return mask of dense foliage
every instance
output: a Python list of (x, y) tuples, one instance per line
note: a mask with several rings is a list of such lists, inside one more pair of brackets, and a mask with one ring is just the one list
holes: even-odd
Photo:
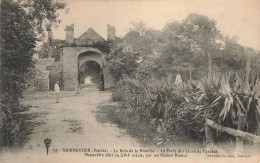
[(27, 74), (29, 68), (33, 66), (32, 57), (33, 53), (32, 49), (35, 47), (36, 41), (36, 36), (34, 32), (33, 26), (28, 15), (21, 7), (21, 6), (15, 3), (11, 3), (8, 1), (3, 1), (1, 4), (1, 35), (2, 41), (1, 60), (1, 64), (2, 96), (1, 103), (11, 106), (13, 105), (17, 105), (18, 99), (21, 95), (24, 84), (26, 79), (24, 78)]
[(41, 39), (45, 32), (45, 30), (50, 30), (51, 26), (54, 25), (57, 20), (57, 16), (56, 11), (65, 7), (65, 4), (57, 1), (50, 1), (52, 0), (44, 1), (33, 0), (17, 1), (10, 1), (4, 0), (1, 4), (1, 36), (2, 40), (1, 61), (2, 97), (1, 102), (6, 105), (17, 105), (18, 101), (18, 97), (20, 97), (26, 83), (26, 78), (31, 78), (27, 75), (30, 75), (29, 71), (34, 65), (33, 57), (34, 49), (37, 40)]
[(125, 117), (139, 123), (145, 122), (156, 128), (163, 141), (185, 141), (189, 140), (200, 141), (204, 140), (204, 127), (205, 119), (209, 118), (222, 125), (236, 129), (238, 124), (238, 118), (240, 114), (246, 114), (246, 120), (245, 131), (255, 134), (259, 134), (260, 130), (260, 112), (259, 107), (260, 85), (259, 76), (253, 76), (250, 80), (250, 87), (246, 87), (245, 78), (241, 78), (237, 73), (229, 73), (224, 75), (218, 75), (212, 79), (204, 78), (199, 81), (188, 82), (184, 82), (180, 85), (175, 85), (173, 75), (162, 79), (144, 80), (146, 81), (128, 78), (119, 81), (113, 93), (113, 100), (120, 101), (120, 106)]
[[(52, 26), (56, 25), (58, 16), (56, 11), (65, 7), (65, 3), (57, 1), (51, 0), (42, 1), (38, 0), (21, 0), (17, 1), (3, 0), (1, 2), (1, 75), (0, 79), (1, 79), (0, 114), (0, 128), (2, 128), (3, 120), (7, 120), (7, 118), (11, 113), (20, 109), (18, 98), (22, 96), (22, 92), (28, 83), (28, 79), (33, 78), (31, 71), (34, 66), (33, 54), (36, 42), (42, 40), (44, 37), (45, 32), (47, 32), (50, 38)], [(5, 128), (8, 132), (9, 128)]]
[[(157, 133), (159, 143), (191, 140), (200, 141), (204, 140), (204, 127), (205, 119), (209, 118), (218, 123), (225, 126), (237, 129), (238, 121), (238, 117), (243, 113), (246, 117), (245, 131), (258, 135), (260, 134), (260, 116), (259, 99), (260, 95), (259, 70), (259, 52), (239, 45), (235, 39), (222, 36), (216, 27), (216, 22), (204, 16), (196, 14), (190, 14), (186, 19), (180, 22), (174, 22), (167, 24), (162, 31), (157, 31), (147, 28), (141, 24), (132, 29), (126, 36), (116, 41), (107, 59), (109, 64), (110, 72), (114, 75), (118, 82), (113, 91), (113, 100), (119, 101), (121, 109), (118, 113), (129, 121), (133, 125), (144, 122), (150, 126), (151, 134)], [(175, 84), (176, 75), (180, 73), (183, 80), (182, 84)], [(157, 131), (152, 130), (157, 127)]]
[(247, 57), (250, 56), (252, 61), (251, 68), (259, 69), (259, 59), (257, 59), (260, 53), (250, 48), (245, 48), (237, 43), (236, 39), (222, 36), (216, 27), (216, 21), (208, 18), (206, 16), (195, 14), (190, 14), (184, 21), (168, 23), (161, 31), (155, 30), (146, 27), (143, 23), (137, 24), (122, 38), (118, 39), (113, 45), (107, 58), (109, 64), (108, 66), (117, 81), (124, 76), (135, 77), (165, 77), (169, 75), (174, 75), (181, 74), (184, 79), (197, 79), (206, 74), (213, 73), (214, 71), (223, 72), (230, 70), (244, 70), (243, 67), (246, 66)]

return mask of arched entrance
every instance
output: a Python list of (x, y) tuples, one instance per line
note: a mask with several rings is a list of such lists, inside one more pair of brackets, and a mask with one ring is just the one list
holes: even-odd
[(104, 57), (105, 54), (103, 52), (96, 48), (90, 47), (82, 47), (74, 46), (68, 47), (70, 46), (64, 46), (63, 48), (63, 52), (61, 57), (62, 63), (62, 73), (64, 89), (66, 91), (74, 91), (78, 92), (80, 87), (79, 86), (79, 74), (80, 68), (85, 62), (89, 61), (93, 61), (99, 64), (101, 68), (102, 72), (101, 76), (102, 80), (100, 81), (104, 81), (102, 84), (104, 88), (100, 89), (103, 90), (109, 88), (111, 88), (112, 78), (109, 78), (107, 69)]
[(98, 87), (100, 91), (104, 91), (104, 76), (103, 69), (102, 56), (101, 54), (93, 51), (85, 51), (87, 52), (80, 53), (78, 57), (78, 82), (80, 87), (79, 88), (86, 86), (86, 80), (88, 79), (92, 86)]
[(104, 80), (102, 68), (97, 62), (93, 61), (85, 61), (79, 68), (79, 80), (80, 88), (89, 87), (98, 87), (102, 92), (104, 89)]

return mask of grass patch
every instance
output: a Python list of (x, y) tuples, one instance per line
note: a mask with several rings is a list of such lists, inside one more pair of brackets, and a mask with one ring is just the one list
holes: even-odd
[[(44, 114), (34, 114), (23, 112), (17, 112), (11, 116), (13, 117), (7, 120), (4, 126), (3, 133), (3, 138), (4, 146), (15, 147), (13, 148), (21, 147), (29, 140), (28, 135), (30, 135), (34, 129), (34, 128), (43, 124), (43, 122), (39, 122), (35, 121), (36, 118), (40, 116), (44, 116)], [(29, 108), (25, 109), (24, 107), (23, 111), (29, 110), (27, 109)]]
[(128, 134), (138, 139), (141, 144), (145, 146), (155, 145), (154, 144), (154, 139), (156, 136), (156, 128), (149, 123), (141, 121), (138, 117), (130, 117), (129, 115), (129, 111), (127, 110), (121, 109), (120, 106), (114, 105), (100, 105), (97, 110), (96, 113), (96, 117), (98, 122), (103, 123), (108, 123), (117, 124), (119, 128), (124, 129), (125, 129)]
[(81, 125), (82, 125), (80, 121), (73, 120), (67, 119), (69, 120), (64, 120), (61, 122), (69, 123), (70, 127), (67, 131), (69, 133), (76, 133), (83, 134), (83, 129)]

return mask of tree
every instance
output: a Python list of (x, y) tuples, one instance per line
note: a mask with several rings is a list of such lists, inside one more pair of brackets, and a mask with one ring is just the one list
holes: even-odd
[(156, 51), (156, 46), (157, 48), (160, 44), (161, 32), (159, 31), (153, 30), (149, 28), (142, 22), (138, 23), (135, 23), (131, 29), (124, 37), (120, 39), (118, 38), (113, 44), (109, 54), (106, 58), (108, 62), (108, 66), (111, 73), (117, 81), (124, 76), (129, 76), (133, 77), (139, 75), (148, 74), (145, 72), (150, 71), (146, 66), (148, 62), (145, 60), (150, 60), (150, 56)]
[(217, 54), (216, 38), (217, 39), (222, 37), (220, 33), (217, 29), (215, 20), (210, 19), (205, 16), (197, 14), (189, 14), (186, 19), (181, 22), (173, 22), (166, 25), (163, 30), (164, 34), (167, 39), (164, 50), (162, 52), (162, 57), (170, 72), (179, 72), (183, 73), (188, 78), (191, 73), (191, 69), (196, 72), (191, 74), (199, 76), (199, 74), (205, 71), (205, 63), (208, 63), (208, 73), (211, 74), (212, 68), (212, 56), (218, 55)]
[(240, 70), (245, 67), (246, 59), (246, 55), (244, 54), (245, 50), (245, 48), (237, 43), (237, 39), (236, 38), (232, 38), (226, 37), (224, 39), (225, 46), (223, 49), (223, 51), (221, 57), (222, 63), (221, 63), (223, 68), (231, 70)]
[[(0, 104), (0, 142), (2, 142), (2, 128), (5, 128), (5, 132), (9, 132), (11, 129), (7, 124), (14, 120), (9, 118), (12, 112), (14, 112), (20, 108), (18, 98), (22, 97), (22, 93), (28, 80), (27, 79), (33, 78), (31, 71), (34, 66), (34, 62), (33, 58), (34, 50), (37, 41), (43, 40), (45, 32), (47, 29), (50, 39), (51, 28), (57, 21), (57, 16), (56, 11), (65, 7), (65, 3), (52, 0), (19, 0), (15, 1), (7, 0), (1, 0), (1, 22), (0, 26), (1, 32), (1, 44), (0, 42), (1, 50), (1, 59), (0, 63), (1, 67), (0, 85), (1, 89)], [(4, 140), (7, 142), (10, 140)]]
[(118, 81), (124, 76), (131, 76), (134, 72), (138, 66), (138, 65), (137, 61), (139, 57), (139, 53), (132, 48), (132, 44), (127, 44), (125, 40), (126, 39), (117, 39), (113, 44), (111, 48), (110, 52), (106, 57), (107, 62), (108, 64), (107, 65), (110, 72), (113, 76), (116, 81)]
[(29, 16), (30, 20), (34, 26), (34, 28), (37, 32), (40, 40), (45, 36), (45, 33), (48, 33), (48, 39), (50, 44), (52, 44), (52, 28), (53, 26), (57, 26), (58, 24), (61, 20), (58, 19), (59, 15), (57, 11), (65, 8), (66, 7), (66, 3), (65, 3), (61, 0), (20, 0), (17, 2), (26, 12), (27, 10), (27, 15)]
[(32, 57), (33, 53), (32, 49), (35, 47), (36, 41), (36, 34), (34, 33), (34, 29), (29, 17), (19, 4), (6, 1), (2, 1), (1, 8), (1, 35), (3, 43), (2, 44), (1, 55), (2, 53), (2, 63), (1, 67), (2, 73), (1, 72), (2, 86), (2, 92), (3, 96), (2, 103), (7, 104), (12, 106), (16, 106), (18, 102), (18, 97), (20, 97), (23, 89), (23, 84), (25, 83), (25, 79), (23, 77), (28, 70), (28, 68), (32, 67), (33, 65)]
[(221, 37), (220, 32), (217, 30), (216, 25), (216, 21), (205, 16), (196, 14), (190, 14), (184, 22), (184, 26), (187, 32), (187, 37), (188, 39), (193, 38), (194, 42), (193, 43), (194, 46), (199, 46), (202, 54), (207, 55), (208, 57), (209, 70), (208, 72), (211, 77), (212, 69), (212, 58), (213, 54), (216, 49), (216, 39), (222, 38)]
[[(12, 129), (7, 124), (14, 120), (10, 117), (12, 112), (14, 112), (20, 108), (18, 98), (22, 96), (22, 93), (28, 80), (27, 79), (33, 78), (31, 71), (34, 66), (33, 56), (34, 52), (34, 48), (37, 40), (42, 40), (46, 29), (43, 25), (47, 25), (49, 31), (50, 33), (51, 27), (57, 20), (57, 16), (56, 11), (65, 7), (65, 4), (57, 1), (47, 0), (43, 1), (39, 0), (20, 0), (16, 1), (6, 0), (1, 0), (1, 22), (0, 26), (1, 32), (1, 39), (0, 47), (1, 45), (0, 76), (0, 125), (0, 142), (2, 142), (2, 128), (4, 128), (6, 133)], [(5, 139), (5, 143), (10, 141)]]
[(50, 30), (50, 24), (54, 26), (57, 21), (58, 15), (57, 16), (56, 11), (65, 7), (65, 4), (61, 2), (52, 0), (48, 0), (44, 1), (40, 0), (23, 0), (15, 1), (3, 0), (1, 3), (1, 38), (2, 42), (1, 55), (1, 83), (2, 87), (1, 91), (2, 95), (1, 99), (1, 103), (12, 108), (17, 108), (18, 104), (18, 98), (22, 96), (22, 92), (25, 88), (26, 80), (30, 74), (30, 70), (34, 65), (33, 57), (36, 41), (42, 40), (47, 26), (47, 30)]
[(144, 35), (147, 31), (151, 30), (151, 28), (149, 28), (145, 22), (141, 21), (139, 22), (134, 22), (132, 23), (130, 28), (130, 32), (133, 31), (137, 32), (140, 36)]
[[(153, 77), (158, 78), (167, 76), (171, 74), (175, 75), (180, 74), (183, 78), (190, 79), (197, 79), (206, 74), (211, 76), (213, 70), (218, 71), (226, 69), (231, 70), (240, 70), (245, 66), (247, 53), (256, 58), (255, 52), (248, 50), (244, 50), (245, 48), (237, 43), (235, 39), (224, 38), (216, 27), (216, 21), (205, 16), (197, 14), (189, 14), (185, 20), (178, 22), (177, 21), (167, 24), (162, 31), (158, 31), (150, 29), (143, 23), (136, 23), (132, 29), (121, 39), (117, 41), (112, 48), (111, 52), (108, 56), (112, 74), (116, 75), (118, 80), (123, 73), (134, 77)], [(219, 41), (223, 42), (225, 46), (220, 46)], [(256, 67), (257, 63), (250, 65)]]

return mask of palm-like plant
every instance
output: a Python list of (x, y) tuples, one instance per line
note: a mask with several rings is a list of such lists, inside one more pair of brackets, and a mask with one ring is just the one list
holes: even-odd
[(207, 80), (210, 82), (201, 81), (203, 87), (203, 91), (205, 94), (204, 99), (207, 107), (208, 104), (208, 112), (213, 113), (211, 118), (212, 118), (222, 124), (231, 127), (236, 128), (239, 117), (241, 114), (245, 114), (246, 118), (246, 131), (251, 132), (249, 133), (259, 134), (260, 114), (259, 106), (260, 86), (259, 75), (254, 75), (249, 81), (245, 81), (245, 78), (237, 73), (229, 73), (221, 76), (217, 79)]
[(1, 123), (2, 125), (4, 121), (9, 117), (11, 117), (12, 113), (10, 107), (8, 107), (8, 106), (1, 103), (0, 104), (0, 128), (2, 126)]

